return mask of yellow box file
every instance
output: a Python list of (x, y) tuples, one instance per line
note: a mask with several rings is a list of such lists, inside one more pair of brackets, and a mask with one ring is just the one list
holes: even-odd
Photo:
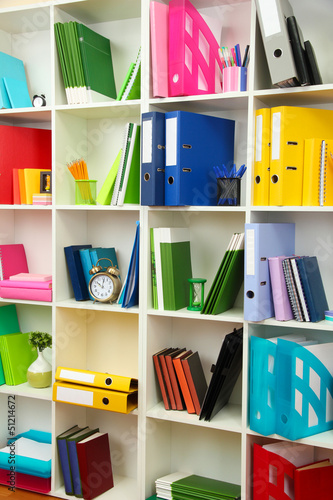
[(327, 140), (325, 139), (314, 138), (305, 140), (304, 145), (304, 162), (303, 185), (303, 200), (302, 204), (305, 206), (333, 206), (333, 161), (331, 157), (331, 151), (333, 155), (333, 139)]
[(110, 389), (115, 391), (134, 392), (138, 390), (138, 380), (134, 378), (116, 375), (100, 372), (63, 367), (58, 367), (56, 371), (55, 378), (56, 380), (96, 387)]
[(256, 111), (255, 116), (255, 152), (254, 163), (253, 204), (256, 206), (269, 205), (270, 168), (270, 153), (271, 131), (271, 108), (261, 108)]
[(58, 381), (53, 384), (53, 400), (59, 402), (67, 403), (87, 407), (106, 410), (121, 413), (128, 413), (137, 408), (138, 402), (138, 391), (129, 393), (127, 392), (114, 391), (109, 389), (104, 389), (89, 387), (77, 384), (72, 384)]
[(293, 205), (298, 206), (302, 205), (303, 179), (304, 145), (304, 140), (314, 137), (333, 137), (333, 111), (324, 109), (286, 106), (280, 106), (271, 108), (271, 147), (270, 170), (271, 181), (270, 186), (270, 205), (283, 206), (288, 206)]

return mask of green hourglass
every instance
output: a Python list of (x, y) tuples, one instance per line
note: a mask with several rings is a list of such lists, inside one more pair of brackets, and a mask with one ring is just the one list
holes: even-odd
[(199, 278), (189, 278), (188, 280), (190, 284), (190, 295), (189, 306), (186, 308), (191, 311), (201, 311), (204, 301), (204, 283), (208, 280)]

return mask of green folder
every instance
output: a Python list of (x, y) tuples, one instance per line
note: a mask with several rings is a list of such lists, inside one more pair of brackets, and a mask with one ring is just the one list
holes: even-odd
[(77, 23), (78, 41), (82, 62), (85, 82), (88, 90), (92, 90), (98, 93), (113, 99), (117, 98), (112, 59), (110, 40), (82, 24)]
[(163, 298), (164, 304), (164, 310), (178, 310), (189, 305), (189, 286), (188, 278), (192, 278), (192, 272), (190, 246), (190, 241), (184, 241), (180, 242), (166, 243), (161, 242), (160, 245), (162, 272)]
[(6, 383), (8, 385), (16, 385), (27, 382), (27, 370), (31, 363), (37, 359), (37, 350), (34, 350), (28, 341), (29, 336), (29, 332), (25, 333), (15, 333), (1, 336), (0, 340), (1, 356), (4, 352), (5, 357), (3, 366)]
[(152, 289), (152, 299), (153, 307), (154, 309), (158, 309), (157, 289), (156, 276), (155, 252), (154, 243), (154, 228), (150, 228), (150, 247), (151, 263), (151, 267)]
[(122, 153), (122, 149), (120, 149), (114, 162), (112, 165), (110, 170), (102, 186), (96, 199), (96, 201), (102, 205), (110, 205), (111, 203), (112, 196), (115, 182), (120, 162)]
[(172, 500), (191, 500), (197, 498), (198, 500), (202, 499), (213, 500), (236, 500), (240, 499), (241, 491), (241, 486), (235, 484), (219, 480), (216, 480), (197, 475), (190, 475), (171, 484)]
[[(20, 332), (20, 328), (15, 304), (3, 305), (5, 306), (0, 307), (0, 336)], [(5, 378), (2, 361), (2, 357), (0, 357), (0, 385), (6, 384)]]
[(135, 66), (135, 63), (131, 63), (128, 70), (124, 80), (118, 93), (116, 100), (119, 101), (120, 101), (128, 84)]

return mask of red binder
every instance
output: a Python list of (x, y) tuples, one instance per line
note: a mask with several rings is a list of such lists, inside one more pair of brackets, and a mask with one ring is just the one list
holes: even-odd
[(13, 189), (13, 169), (26, 168), (42, 168), (46, 170), (51, 169), (51, 131), (46, 129), (42, 129), (4, 125), (0, 125), (0, 173), (1, 177), (0, 190), (0, 204), (13, 204), (14, 200)]

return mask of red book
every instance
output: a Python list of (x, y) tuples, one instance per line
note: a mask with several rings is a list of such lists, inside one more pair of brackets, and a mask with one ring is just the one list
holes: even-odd
[(0, 204), (13, 204), (14, 200), (13, 191), (13, 169), (32, 168), (42, 168), (46, 170), (51, 169), (51, 131), (46, 129), (42, 129), (26, 127), (0, 125), (0, 174), (1, 178), (0, 189)]
[(165, 384), (168, 394), (171, 407), (171, 409), (176, 410), (177, 408), (170, 377), (168, 369), (166, 363), (166, 355), (172, 354), (174, 352), (179, 349), (174, 348), (170, 348), (167, 352), (163, 352), (159, 355), (159, 359), (162, 370), (164, 380)]
[(171, 408), (168, 394), (163, 375), (162, 370), (160, 363), (159, 356), (162, 352), (170, 351), (170, 348), (164, 348), (164, 349), (158, 352), (153, 355), (153, 361), (160, 388), (162, 397), (164, 404), (166, 410), (170, 410)]
[(24, 244), (5, 244), (0, 246), (0, 280), (8, 279), (12, 275), (23, 272), (28, 273), (28, 266), (25, 251)]
[(83, 498), (87, 500), (91, 500), (112, 488), (114, 485), (111, 460), (108, 433), (96, 432), (90, 436), (76, 443), (78, 461), (79, 465), (81, 483), (82, 487)]
[(294, 484), (295, 500), (312, 500), (315, 498), (322, 500), (333, 500), (333, 466), (328, 459), (322, 461), (313, 463), (296, 469), (294, 475)]
[(188, 356), (181, 360), (186, 378), (190, 391), (195, 409), (197, 415), (201, 415), (200, 414), (201, 407), (207, 390), (207, 384), (198, 352), (196, 351)]
[(189, 388), (183, 368), (182, 360), (193, 352), (191, 350), (187, 350), (175, 357), (173, 360), (174, 365), (177, 376), (179, 383), (185, 402), (187, 411), (191, 414), (195, 413), (195, 409)]
[(177, 410), (185, 410), (185, 404), (179, 384), (173, 363), (173, 358), (187, 349), (183, 348), (181, 349), (177, 349), (172, 353), (165, 356), (165, 359), (168, 370), (169, 375), (172, 388)]

